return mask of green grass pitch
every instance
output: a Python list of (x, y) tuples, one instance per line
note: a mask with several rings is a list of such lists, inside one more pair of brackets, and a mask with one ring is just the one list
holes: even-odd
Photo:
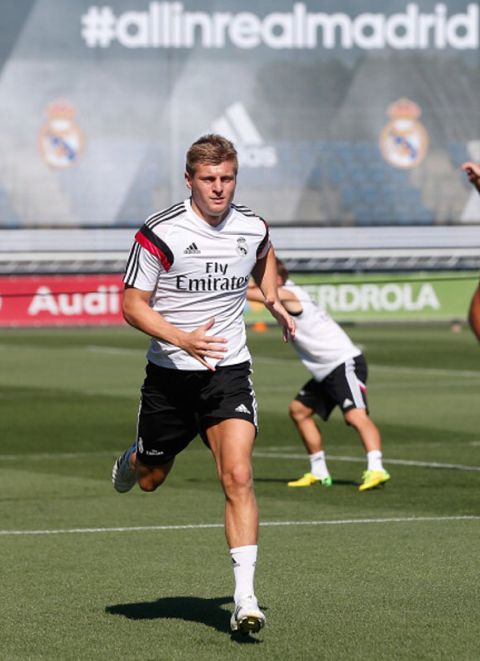
[(361, 494), (356, 488), (365, 464), (359, 440), (337, 414), (323, 428), (333, 488), (287, 489), (286, 482), (308, 470), (308, 461), (287, 414), (287, 404), (308, 376), (275, 327), (264, 333), (249, 333), (254, 361), (254, 380), (260, 411), (260, 429), (254, 457), (255, 482), (262, 523), (256, 583), (258, 598), (267, 615), (267, 626), (256, 636), (235, 639), (228, 630), (233, 578), (223, 532), (223, 499), (209, 452), (197, 438), (181, 456), (166, 484), (155, 493), (115, 494), (109, 479), (114, 458), (133, 438), (147, 338), (130, 329), (0, 331), (0, 512), (1, 596), (0, 659), (104, 660), (109, 659), (174, 660), (410, 659), (480, 659), (478, 635), (480, 512), (480, 350), (469, 330), (453, 333), (447, 325), (379, 325), (349, 327), (350, 336), (363, 347), (370, 366), (369, 395), (371, 414), (383, 434), (385, 463), (393, 478), (385, 488)]

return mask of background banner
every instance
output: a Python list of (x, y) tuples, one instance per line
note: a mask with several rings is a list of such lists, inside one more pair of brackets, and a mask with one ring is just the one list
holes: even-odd
[(119, 325), (124, 323), (121, 311), (121, 302), (120, 298), (123, 287), (122, 276), (103, 275), (5, 276), (0, 276), (0, 327), (61, 326)]
[[(470, 300), (478, 280), (476, 276), (460, 273), (455, 276), (443, 273), (413, 274), (407, 278), (389, 275), (365, 276), (337, 276), (299, 275), (295, 277), (296, 284), (304, 284), (315, 301), (327, 309), (338, 322), (399, 321), (465, 320)], [(0, 327), (120, 325), (125, 323), (121, 313), (121, 293), (123, 289), (122, 277), (117, 274), (104, 275), (0, 276)], [(275, 323), (262, 305), (249, 303), (244, 311), (247, 324), (259, 322)]]
[(137, 226), (149, 215), (187, 197), (183, 177), (185, 149), (204, 132), (219, 132), (234, 140), (240, 155), (240, 174), (237, 199), (273, 224), (360, 225), (442, 224), (480, 222), (480, 200), (458, 167), (467, 159), (480, 160), (480, 128), (479, 5), (465, 0), (434, 2), (326, 0), (322, 2), (212, 0), (179, 2), (139, 0), (24, 0), (2, 4), (2, 35), (0, 43), (0, 109), (3, 130), (0, 136), (0, 227)]
[[(467, 273), (428, 273), (414, 273), (404, 276), (387, 274), (369, 275), (344, 275), (335, 276), (303, 275), (292, 276), (296, 284), (303, 284), (313, 300), (326, 309), (336, 321), (342, 322), (389, 321), (464, 321), (467, 317), (470, 300), (478, 282), (478, 276)], [(253, 323), (258, 321), (271, 322), (270, 315), (262, 305), (249, 303), (246, 313), (247, 323)]]

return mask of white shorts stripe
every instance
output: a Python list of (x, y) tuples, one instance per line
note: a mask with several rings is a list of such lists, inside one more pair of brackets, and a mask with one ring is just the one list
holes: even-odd
[(346, 379), (352, 394), (352, 398), (356, 408), (365, 408), (365, 403), (363, 398), (361, 386), (365, 387), (359, 380), (356, 375), (355, 370), (355, 364), (354, 359), (348, 359), (345, 363), (345, 369)]
[(252, 401), (252, 405), (254, 418), (254, 424), (258, 432), (258, 407), (255, 393), (253, 385), (252, 376), (253, 370), (250, 364), (250, 371), (248, 379), (249, 383)]

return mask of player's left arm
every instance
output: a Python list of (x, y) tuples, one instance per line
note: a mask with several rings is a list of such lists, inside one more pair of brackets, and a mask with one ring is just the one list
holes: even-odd
[(264, 300), (262, 301), (272, 315), (282, 327), (284, 340), (287, 341), (295, 336), (295, 323), (286, 310), (280, 300), (277, 288), (277, 271), (274, 251), (271, 246), (266, 255), (258, 259), (252, 273), (253, 279), (263, 295)]

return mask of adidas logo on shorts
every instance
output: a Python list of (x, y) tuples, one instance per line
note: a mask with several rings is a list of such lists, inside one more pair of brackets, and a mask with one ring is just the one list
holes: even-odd
[(250, 414), (250, 412), (248, 408), (243, 404), (241, 404), (235, 408), (235, 411), (247, 414)]
[(200, 254), (201, 251), (198, 248), (195, 242), (193, 242), (184, 250), (184, 254)]

